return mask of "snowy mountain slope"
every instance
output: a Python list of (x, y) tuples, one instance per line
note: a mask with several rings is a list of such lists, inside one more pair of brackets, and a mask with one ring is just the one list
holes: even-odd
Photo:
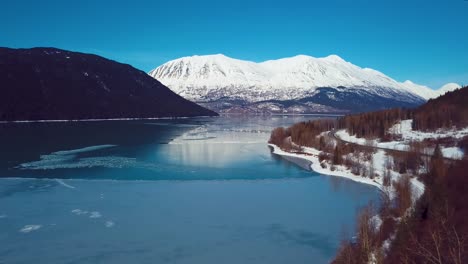
[[(170, 61), (149, 72), (149, 75), (161, 82), (183, 97), (197, 102), (230, 101), (239, 101), (245, 104), (273, 100), (301, 100), (305, 98), (312, 98), (323, 91), (318, 88), (334, 88), (334, 91), (326, 90), (326, 96), (337, 97), (330, 94), (348, 92), (347, 99), (351, 94), (355, 94), (354, 100), (360, 100), (356, 97), (371, 95), (386, 99), (390, 106), (408, 106), (421, 104), (428, 99), (439, 95), (428, 87), (417, 85), (408, 81), (401, 83), (375, 70), (367, 68), (361, 68), (335, 55), (319, 58), (303, 55), (258, 63), (230, 58), (221, 54), (213, 55), (185, 57)], [(350, 109), (343, 105), (343, 109)], [(395, 104), (388, 101), (394, 100)]]
[(438, 96), (443, 95), (448, 92), (453, 91), (462, 87), (458, 84), (454, 83), (449, 83), (447, 84), (446, 84), (437, 90), (438, 94)]
[(434, 90), (426, 86), (416, 84), (408, 80), (404, 82), (403, 81), (404, 88), (405, 88), (409, 91), (427, 100), (441, 96), (450, 91), (452, 91), (461, 87), (459, 84), (453, 83), (449, 83), (436, 90)]
[(403, 87), (409, 91), (427, 100), (433, 98), (438, 97), (439, 95), (439, 93), (437, 91), (430, 88), (426, 86), (416, 84), (408, 80), (404, 82), (403, 83)]

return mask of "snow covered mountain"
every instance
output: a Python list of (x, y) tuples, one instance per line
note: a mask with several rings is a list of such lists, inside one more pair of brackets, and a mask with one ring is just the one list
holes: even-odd
[[(357, 111), (378, 109), (397, 106), (406, 107), (418, 105), (430, 98), (437, 97), (438, 93), (427, 87), (414, 84), (408, 81), (403, 83), (398, 82), (378, 71), (367, 68), (360, 68), (334, 54), (320, 59), (303, 55), (258, 63), (230, 58), (221, 54), (213, 55), (185, 57), (170, 61), (149, 72), (149, 75), (163, 83), (179, 95), (218, 111), (230, 111), (233, 107), (242, 108), (247, 111), (258, 111), (262, 112), (275, 109), (280, 112), (288, 112), (287, 108), (293, 107), (294, 112), (313, 112), (321, 109), (328, 112), (333, 111)], [(266, 102), (275, 104), (268, 108), (263, 104), (261, 109), (256, 105)]]
[(443, 95), (448, 92), (453, 91), (462, 87), (458, 84), (454, 83), (450, 83), (446, 84), (437, 90), (435, 91), (438, 92), (438, 96), (435, 97), (437, 97), (441, 95)]
[(404, 87), (409, 91), (427, 100), (441, 96), (450, 91), (452, 91), (462, 87), (458, 84), (454, 83), (448, 83), (436, 90), (434, 90), (426, 86), (416, 84), (408, 80), (404, 82), (403, 83)]

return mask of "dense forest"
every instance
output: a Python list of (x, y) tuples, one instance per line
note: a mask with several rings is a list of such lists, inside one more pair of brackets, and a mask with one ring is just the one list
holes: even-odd
[(458, 128), (462, 128), (468, 126), (468, 89), (461, 88), (455, 91), (447, 93), (443, 96), (430, 100), (425, 104), (419, 107), (414, 111), (413, 118), (413, 129), (418, 130), (434, 130), (440, 128), (450, 128), (454, 126)]

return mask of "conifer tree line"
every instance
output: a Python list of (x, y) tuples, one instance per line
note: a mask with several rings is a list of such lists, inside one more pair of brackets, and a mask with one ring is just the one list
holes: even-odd
[(337, 129), (346, 129), (350, 135), (355, 135), (360, 138), (373, 139), (377, 138), (383, 141), (393, 140), (394, 135), (389, 133), (389, 129), (401, 120), (412, 119), (412, 126), (413, 130), (432, 131), (443, 128), (449, 129), (456, 128), (463, 128), (468, 126), (468, 89), (461, 88), (438, 98), (429, 100), (427, 103), (415, 109), (404, 109), (398, 108), (344, 116), (337, 119), (321, 119), (298, 123), (288, 128), (276, 128), (271, 135), (270, 142), (282, 147), (284, 138), (291, 137), (292, 142), (304, 146), (313, 147), (320, 149), (324, 145), (320, 141), (317, 136), (326, 131)]

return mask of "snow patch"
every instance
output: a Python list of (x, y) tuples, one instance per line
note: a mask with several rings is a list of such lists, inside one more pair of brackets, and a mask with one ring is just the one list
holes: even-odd
[(446, 148), (441, 148), (442, 153), (444, 157), (446, 157), (454, 159), (461, 159), (464, 157), (464, 153), (463, 150), (457, 147), (444, 147)]
[(401, 135), (403, 140), (409, 141), (410, 140), (417, 141), (421, 141), (425, 139), (434, 139), (450, 137), (457, 139), (464, 138), (462, 137), (468, 136), (468, 127), (461, 129), (439, 129), (434, 132), (427, 132), (412, 130), (412, 122), (414, 122), (410, 119), (408, 120), (403, 120), (399, 122), (390, 128), (389, 132), (396, 135)]
[(370, 220), (370, 224), (375, 228), (375, 231), (378, 231), (380, 228), (383, 222), (380, 216), (377, 214), (378, 215), (374, 215)]

